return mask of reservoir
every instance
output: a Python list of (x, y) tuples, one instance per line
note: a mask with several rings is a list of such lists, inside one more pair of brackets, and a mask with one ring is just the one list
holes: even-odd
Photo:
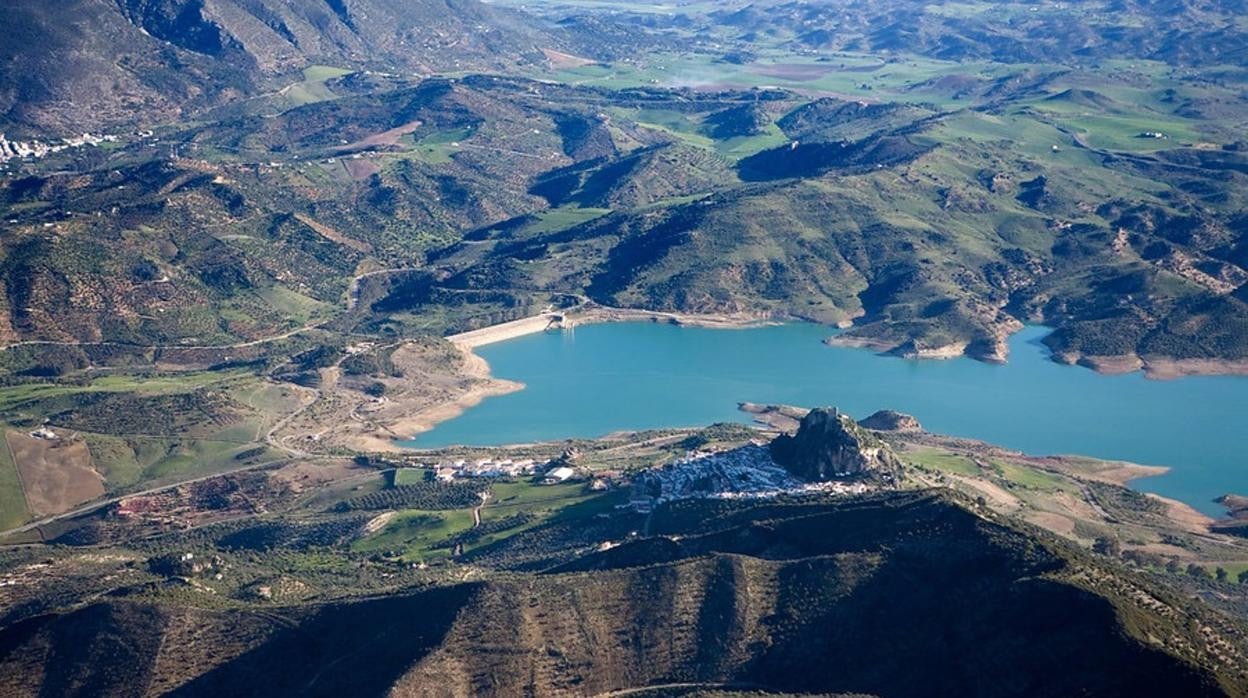
[(738, 330), (693, 328), (641, 322), (585, 325), (568, 332), (530, 335), (478, 348), (496, 376), (525, 383), (525, 390), (490, 399), (402, 445), (427, 449), (456, 444), (480, 446), (599, 436), (615, 431), (706, 425), (723, 421), (750, 422), (750, 416), (737, 410), (738, 402), (838, 407), (857, 418), (885, 408), (913, 414), (928, 431), (978, 439), (1038, 455), (1077, 454), (1172, 467), (1168, 474), (1135, 481), (1133, 487), (1180, 499), (1214, 516), (1222, 511), (1210, 500), (1227, 492), (1248, 493), (1248, 377), (1200, 376), (1167, 381), (1148, 380), (1140, 373), (1112, 376), (1052, 362), (1040, 340), (1049, 330), (1031, 326), (1011, 337), (1009, 364), (992, 365), (968, 359), (914, 361), (880, 356), (870, 350), (830, 347), (821, 341), (834, 331), (813, 324), (790, 324)]

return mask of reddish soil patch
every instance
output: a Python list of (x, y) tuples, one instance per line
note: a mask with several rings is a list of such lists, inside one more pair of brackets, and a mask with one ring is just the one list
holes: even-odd
[(597, 61), (549, 49), (542, 48), (542, 51), (553, 68), (572, 68), (595, 64)]
[(58, 514), (103, 495), (105, 491), (101, 475), (95, 469), (86, 442), (61, 439), (41, 439), (17, 432), (7, 432), (5, 436), (18, 470), (29, 509), (35, 518)]
[(413, 133), (423, 124), (418, 120), (401, 125), (383, 132), (371, 135), (337, 149), (341, 153), (347, 153), (384, 146), (391, 146), (396, 145), (401, 137)]
[(1167, 515), (1182, 528), (1187, 531), (1198, 533), (1206, 533), (1210, 530), (1210, 526), (1215, 520), (1185, 503), (1159, 496), (1150, 494), (1149, 496), (1161, 502), (1167, 506)]

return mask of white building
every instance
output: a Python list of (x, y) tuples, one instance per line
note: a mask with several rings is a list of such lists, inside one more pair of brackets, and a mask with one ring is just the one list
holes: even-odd
[(548, 471), (543, 478), (548, 482), (554, 483), (567, 481), (576, 474), (575, 470), (566, 466), (561, 466)]

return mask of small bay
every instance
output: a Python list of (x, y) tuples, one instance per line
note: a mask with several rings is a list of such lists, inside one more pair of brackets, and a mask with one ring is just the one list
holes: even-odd
[(834, 405), (859, 418), (885, 407), (912, 414), (930, 431), (979, 439), (1034, 454), (1078, 454), (1172, 467), (1170, 473), (1134, 482), (1136, 488), (1180, 499), (1210, 514), (1221, 513), (1211, 499), (1228, 492), (1248, 492), (1248, 378), (1236, 376), (1199, 376), (1167, 381), (1148, 380), (1140, 373), (1112, 376), (1052, 362), (1040, 340), (1049, 330), (1030, 326), (1010, 338), (1010, 362), (996, 366), (967, 359), (916, 361), (880, 356), (868, 350), (824, 346), (822, 342), (833, 330), (813, 324), (788, 324), (736, 330), (710, 329), (634, 322), (588, 325), (566, 332), (529, 335), (477, 349), (497, 377), (524, 382), (525, 390), (491, 399), (403, 445), (420, 449), (457, 444), (484, 446), (603, 435), (615, 431), (704, 425), (724, 421), (749, 422), (749, 416), (737, 410), (738, 402)]

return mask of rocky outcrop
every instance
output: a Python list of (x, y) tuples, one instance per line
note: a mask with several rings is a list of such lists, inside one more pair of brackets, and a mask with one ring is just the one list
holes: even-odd
[(1226, 494), (1213, 501), (1226, 509), (1227, 517), (1214, 522), (1211, 526), (1211, 530), (1227, 535), (1233, 535), (1248, 538), (1248, 497), (1234, 494)]
[(916, 418), (907, 414), (891, 410), (880, 410), (867, 417), (859, 422), (860, 426), (877, 431), (887, 431), (910, 432), (922, 431), (922, 426)]
[(1231, 518), (1244, 520), (1248, 520), (1248, 496), (1244, 496), (1235, 494), (1226, 494), (1216, 499), (1215, 502), (1226, 508), (1228, 514)]
[(772, 441), (770, 448), (773, 459), (787, 470), (803, 480), (812, 481), (859, 478), (870, 478), (893, 483), (900, 478), (901, 463), (883, 441), (835, 408), (816, 408), (804, 417), (796, 434), (791, 436), (783, 434)]

